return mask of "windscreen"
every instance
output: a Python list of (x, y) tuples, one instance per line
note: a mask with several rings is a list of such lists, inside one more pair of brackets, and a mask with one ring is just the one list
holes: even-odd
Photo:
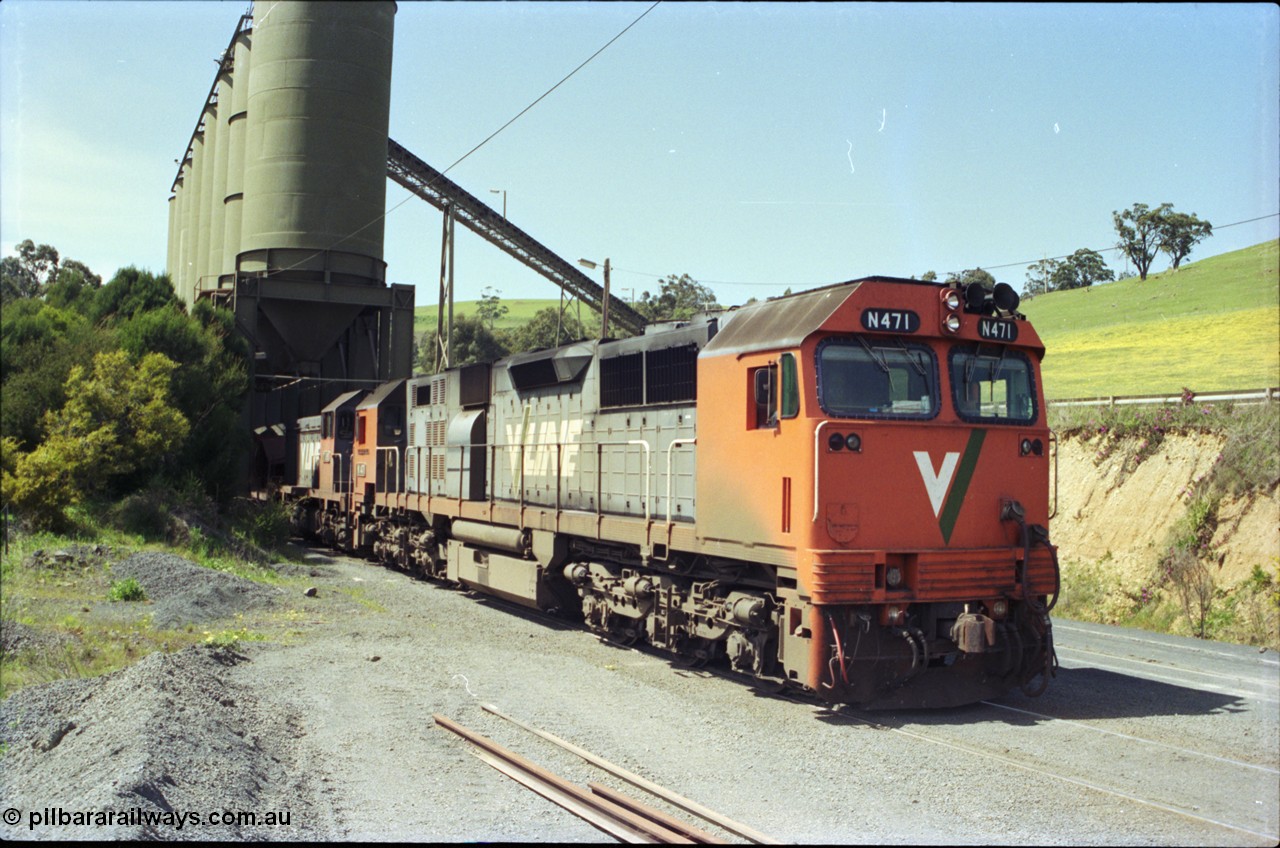
[(818, 350), (818, 386), (821, 405), (827, 416), (855, 418), (903, 418), (926, 419), (936, 416), (938, 406), (936, 358), (930, 349), (921, 345), (855, 337), (851, 339), (832, 339), (822, 343)]
[(997, 348), (953, 348), (949, 357), (953, 398), (959, 416), (965, 421), (1027, 424), (1034, 423), (1037, 418), (1036, 397), (1032, 365), (1025, 355), (1002, 346)]

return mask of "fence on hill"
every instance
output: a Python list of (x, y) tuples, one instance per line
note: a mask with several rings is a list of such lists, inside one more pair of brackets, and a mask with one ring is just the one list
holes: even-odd
[(1169, 395), (1143, 395), (1121, 396), (1117, 395), (1089, 398), (1081, 398), (1054, 400), (1047, 400), (1048, 405), (1061, 406), (1108, 406), (1146, 404), (1173, 404), (1222, 402), (1245, 403), (1268, 403), (1280, 401), (1280, 387), (1268, 387), (1251, 390), (1206, 392), (1204, 393), (1186, 392)]

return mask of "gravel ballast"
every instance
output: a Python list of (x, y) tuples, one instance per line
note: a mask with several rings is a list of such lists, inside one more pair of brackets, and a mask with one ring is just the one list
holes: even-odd
[(257, 583), (232, 574), (204, 567), (172, 554), (156, 552), (142, 552), (125, 559), (112, 566), (111, 575), (114, 580), (133, 578), (140, 584), (151, 602), (152, 625), (158, 628), (177, 627), (233, 617), (237, 613), (270, 605), (281, 594), (278, 589)]
[[(1, 784), (5, 807), (22, 811), (20, 823), (0, 825), (0, 837), (7, 839), (325, 839), (332, 836), (322, 792), (306, 772), (295, 767), (295, 751), (300, 734), (298, 716), (264, 706), (252, 693), (228, 680), (228, 670), (245, 658), (226, 648), (196, 647), (173, 654), (154, 653), (127, 669), (95, 679), (66, 681), (23, 689), (0, 704), (0, 733), (6, 746)], [(222, 811), (288, 812), (288, 824), (273, 825), (207, 823)]]

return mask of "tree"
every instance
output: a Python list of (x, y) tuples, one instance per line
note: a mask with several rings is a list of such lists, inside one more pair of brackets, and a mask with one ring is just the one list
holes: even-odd
[(653, 322), (688, 319), (698, 312), (721, 308), (714, 293), (710, 288), (699, 283), (686, 274), (682, 274), (678, 277), (671, 275), (660, 279), (660, 291), (656, 297), (646, 290), (634, 307), (647, 321)]
[(1202, 220), (1193, 214), (1170, 212), (1163, 216), (1159, 233), (1159, 249), (1170, 255), (1173, 270), (1177, 271), (1183, 258), (1189, 255), (1195, 245), (1212, 235), (1212, 225), (1207, 221)]
[(1146, 204), (1135, 203), (1131, 208), (1123, 212), (1113, 211), (1113, 222), (1120, 240), (1116, 246), (1135, 264), (1141, 280), (1146, 280), (1150, 266), (1161, 244), (1165, 216), (1172, 207), (1167, 202), (1152, 210)]
[(481, 321), (485, 323), (492, 333), (495, 328), (495, 322), (505, 316), (509, 311), (507, 306), (500, 303), (500, 293), (490, 287), (486, 287), (483, 291), (477, 309), (477, 313)]
[(102, 287), (95, 298), (92, 318), (96, 320), (113, 316), (128, 318), (138, 313), (161, 308), (167, 304), (179, 302), (168, 275), (157, 275), (129, 266), (119, 270), (109, 283)]
[(572, 314), (560, 315), (559, 307), (549, 307), (539, 311), (528, 323), (510, 333), (507, 338), (508, 346), (513, 353), (554, 347), (584, 338), (587, 334), (585, 329)]
[(58, 251), (48, 244), (35, 245), (32, 240), (27, 239), (15, 246), (17, 257), (6, 257), (0, 270), (0, 298), (6, 303), (16, 299), (40, 296), (46, 287), (56, 279), (60, 259)]
[(44, 296), (46, 302), (59, 307), (72, 307), (82, 314), (91, 314), (93, 307), (93, 301), (102, 284), (101, 277), (76, 260), (66, 260), (62, 264), (57, 274), (56, 280), (45, 289)]
[(171, 379), (172, 403), (191, 424), (191, 431), (178, 452), (172, 470), (175, 480), (189, 474), (201, 480), (207, 493), (215, 498), (232, 493), (241, 457), (251, 442), (240, 416), (249, 383), (246, 369), (247, 353), (241, 335), (232, 331), (234, 318), (228, 310), (215, 308), (201, 300), (189, 316), (172, 302), (159, 309), (141, 312), (118, 324), (117, 336), (121, 347), (137, 363), (150, 353), (161, 353), (177, 364)]
[(981, 284), (984, 288), (993, 289), (996, 283), (994, 276), (979, 267), (958, 273), (950, 272), (944, 282), (951, 284), (958, 283), (963, 286), (975, 282)]
[(1027, 281), (1023, 294), (1027, 296), (1047, 293), (1052, 290), (1052, 280), (1059, 267), (1059, 260), (1046, 258), (1029, 266), (1027, 274)]
[[(54, 527), (63, 521), (65, 508), (122, 480), (140, 478), (160, 470), (187, 437), (189, 422), (170, 402), (170, 378), (177, 365), (160, 353), (149, 353), (135, 366), (123, 350), (95, 355), (91, 372), (82, 365), (73, 366), (65, 387), (66, 402), (58, 411), (46, 413), (47, 438), (30, 453), (4, 460), (13, 470), (4, 472), (4, 499), (39, 526)], [(13, 440), (6, 440), (5, 452), (11, 454), (16, 446)]]
[(32, 240), (27, 239), (15, 246), (16, 256), (5, 257), (0, 263), (0, 303), (8, 304), (19, 299), (43, 296), (51, 286), (62, 280), (95, 288), (101, 285), (101, 278), (88, 269), (84, 264), (75, 260), (60, 261), (60, 255), (57, 249), (47, 244), (36, 245)]
[(487, 327), (479, 316), (455, 315), (452, 331), (452, 354), (449, 366), (453, 367), (480, 362), (489, 362), (509, 355), (509, 349), (501, 337)]
[(1096, 282), (1109, 281), (1114, 279), (1114, 274), (1106, 265), (1100, 254), (1092, 250), (1086, 248), (1078, 250), (1068, 258), (1057, 263), (1051, 276), (1051, 287), (1054, 292), (1092, 286)]
[(24, 265), (18, 257), (8, 256), (0, 261), (0, 304), (8, 305), (22, 299), (34, 298), (39, 292), (39, 282), (29, 268)]
[(97, 326), (73, 308), (59, 308), (37, 298), (25, 298), (6, 305), (0, 315), (0, 392), (4, 396), (0, 408), (0, 433), (15, 440), (22, 449), (31, 450), (42, 440), (44, 432), (44, 415), (48, 410), (60, 408), (65, 401), (65, 383), (73, 365), (91, 360), (95, 354), (114, 345), (113, 333), (109, 329)]
[(937, 279), (937, 274), (934, 270), (928, 270), (919, 278), (923, 281), (928, 282), (935, 282)]

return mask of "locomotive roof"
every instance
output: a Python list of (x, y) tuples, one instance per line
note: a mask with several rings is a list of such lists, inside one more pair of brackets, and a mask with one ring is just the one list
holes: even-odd
[(812, 291), (748, 305), (724, 315), (720, 330), (703, 349), (703, 356), (729, 355), (769, 347), (795, 347), (824, 324), (836, 310), (865, 280), (857, 280)]
[(324, 408), (321, 412), (332, 412), (337, 410), (344, 406), (349, 404), (363, 394), (363, 390), (355, 390), (340, 395)]
[(362, 409), (374, 408), (378, 406), (388, 397), (404, 387), (404, 379), (399, 379), (381, 385), (356, 407)]

